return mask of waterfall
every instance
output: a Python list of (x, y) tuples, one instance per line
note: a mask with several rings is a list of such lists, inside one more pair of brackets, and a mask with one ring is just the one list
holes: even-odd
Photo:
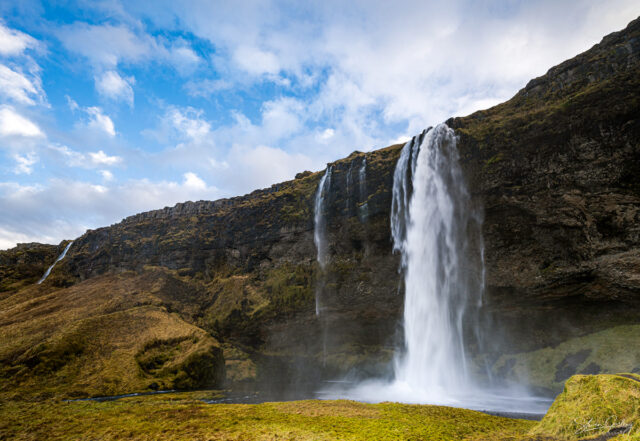
[(370, 402), (393, 401), (412, 403), (452, 405), (475, 409), (542, 414), (550, 406), (550, 400), (534, 396), (523, 386), (492, 383), (488, 366), (473, 362), (471, 350), (481, 348), (487, 337), (479, 319), (484, 287), (484, 250), (481, 213), (475, 210), (459, 164), (455, 132), (444, 123), (418, 134), (403, 147), (394, 172), (390, 221), (393, 250), (401, 255), (400, 266), (404, 289), (403, 345), (396, 351), (393, 366), (393, 379), (365, 379), (346, 389), (335, 387), (321, 391), (321, 397), (329, 399), (346, 398)]
[[(325, 204), (330, 188), (331, 184), (332, 166), (327, 166), (325, 173), (319, 182), (315, 197), (314, 216), (314, 241), (317, 251), (317, 260), (319, 264), (321, 272), (323, 273), (328, 262), (328, 246), (326, 236), (326, 227)], [(316, 315), (319, 315), (321, 307), (322, 284), (319, 280), (316, 287)]]
[(362, 162), (361, 166), (358, 173), (359, 185), (359, 196), (360, 204), (358, 212), (361, 223), (365, 221), (368, 215), (368, 207), (366, 198), (367, 194), (366, 175), (366, 169), (367, 165), (366, 156), (364, 156)]
[(434, 402), (442, 402), (444, 398), (467, 393), (473, 388), (465, 339), (465, 326), (470, 327), (473, 335), (477, 321), (473, 314), (482, 296), (482, 268), (474, 268), (481, 260), (478, 253), (474, 253), (468, 232), (475, 230), (469, 225), (476, 222), (459, 163), (454, 131), (443, 123), (415, 137), (404, 146), (394, 174), (391, 226), (394, 250), (401, 253), (401, 269), (404, 276), (405, 297), (404, 314), (404, 351), (396, 357), (395, 370), (396, 382), (416, 390)]
[(66, 255), (69, 249), (73, 243), (73, 241), (72, 241), (67, 244), (67, 245), (63, 251), (57, 258), (54, 262), (46, 271), (42, 277), (36, 284), (40, 284), (45, 281), (56, 264), (58, 262), (63, 259)]

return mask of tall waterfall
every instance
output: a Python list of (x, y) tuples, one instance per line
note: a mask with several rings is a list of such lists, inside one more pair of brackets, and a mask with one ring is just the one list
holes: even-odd
[(69, 249), (73, 243), (73, 241), (72, 241), (67, 244), (67, 245), (63, 251), (57, 258), (54, 262), (46, 271), (39, 281), (38, 280), (37, 284), (40, 284), (46, 280), (46, 279), (49, 275), (56, 264), (57, 263), (65, 257)]
[(480, 326), (479, 315), (484, 287), (483, 245), (480, 213), (474, 209), (459, 162), (455, 132), (445, 124), (441, 124), (418, 135), (404, 146), (395, 168), (390, 222), (394, 251), (401, 254), (400, 271), (403, 277), (404, 293), (403, 342), (394, 359), (394, 375), (391, 380), (375, 379), (364, 380), (346, 389), (339, 387), (322, 391), (323, 398), (347, 398), (370, 402), (393, 401), (430, 404), (443, 404), (485, 410), (544, 413), (550, 404), (549, 399), (533, 397), (526, 387), (493, 384), (482, 363), (473, 363), (471, 350), (481, 349), (486, 330)]
[[(328, 246), (326, 236), (325, 202), (330, 189), (331, 184), (332, 166), (327, 166), (325, 173), (319, 182), (316, 192), (314, 211), (314, 241), (317, 251), (317, 260), (323, 273), (328, 262)], [(321, 306), (322, 283), (317, 283), (316, 290), (316, 315), (320, 315)]]
[(435, 402), (442, 402), (444, 398), (469, 392), (473, 385), (469, 369), (465, 327), (473, 328), (477, 323), (474, 313), (482, 297), (482, 264), (478, 240), (470, 237), (470, 233), (478, 230), (472, 225), (476, 221), (459, 164), (454, 131), (442, 123), (414, 138), (404, 146), (394, 174), (391, 226), (394, 249), (400, 252), (405, 292), (404, 319), (404, 351), (396, 357), (395, 374), (398, 385), (412, 389)]

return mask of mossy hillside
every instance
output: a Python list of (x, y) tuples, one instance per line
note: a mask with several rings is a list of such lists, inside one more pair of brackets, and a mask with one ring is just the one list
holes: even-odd
[(205, 404), (197, 399), (206, 397), (200, 394), (173, 394), (123, 399), (112, 402), (77, 402), (65, 403), (48, 401), (40, 403), (10, 402), (0, 407), (0, 438), (22, 440), (22, 439), (77, 440), (89, 437), (104, 440), (129, 439), (178, 440), (206, 439), (211, 440), (337, 440), (407, 440), (426, 439), (435, 441), (456, 440), (505, 440), (526, 439), (525, 434), (535, 423), (528, 421), (502, 418), (462, 409), (434, 406), (403, 405), (390, 403), (368, 404), (346, 401), (301, 401), (252, 405)]
[(218, 343), (210, 334), (183, 320), (178, 314), (168, 312), (161, 299), (152, 294), (159, 272), (140, 275), (127, 273), (114, 277), (100, 277), (77, 284), (70, 288), (30, 287), (0, 301), (0, 383), (4, 396), (85, 396), (108, 395), (153, 389), (190, 389), (223, 384), (224, 376), (224, 360)]
[(608, 432), (613, 429), (631, 428), (630, 434), (617, 437), (614, 439), (637, 439), (640, 434), (640, 376), (632, 374), (620, 374), (616, 375), (577, 375), (570, 378), (566, 383), (563, 391), (556, 399), (541, 422), (530, 431), (531, 435), (547, 435), (569, 440), (592, 438)]
[(566, 380), (574, 374), (587, 374), (614, 373), (619, 371), (634, 372), (640, 372), (640, 325), (625, 325), (611, 328), (584, 336), (571, 339), (557, 345), (526, 353), (503, 355), (493, 366), (494, 373), (501, 378), (508, 378), (521, 384), (526, 383), (555, 392), (561, 391)]

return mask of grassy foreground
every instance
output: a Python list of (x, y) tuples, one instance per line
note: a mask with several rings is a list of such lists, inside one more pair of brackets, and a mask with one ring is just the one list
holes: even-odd
[(46, 401), (42, 402), (6, 401), (0, 403), (0, 440), (131, 440), (394, 440), (487, 440), (542, 439), (547, 438), (527, 438), (526, 433), (537, 423), (492, 416), (468, 410), (437, 406), (406, 405), (393, 403), (369, 404), (343, 400), (331, 401), (314, 400), (256, 404), (207, 404), (201, 401), (202, 393), (182, 393), (129, 398), (108, 402), (74, 402)]

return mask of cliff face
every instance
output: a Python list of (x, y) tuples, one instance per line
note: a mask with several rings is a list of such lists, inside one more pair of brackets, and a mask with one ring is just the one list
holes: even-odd
[[(608, 321), (638, 320), (633, 310), (640, 300), (640, 104), (640, 21), (635, 19), (626, 30), (609, 35), (590, 50), (552, 69), (544, 76), (532, 81), (511, 100), (494, 108), (449, 121), (461, 136), (464, 161), (472, 188), (485, 210), (484, 230), (490, 299), (498, 309), (503, 305), (513, 311), (513, 321), (520, 321), (520, 310), (525, 310), (528, 319), (566, 337), (574, 330), (600, 329)], [(530, 343), (538, 345), (555, 343), (551, 331), (548, 337), (540, 335)]]
[[(42, 293), (79, 289), (97, 278), (116, 281), (118, 275), (163, 274), (153, 292), (155, 305), (208, 332), (223, 344), (228, 379), (238, 382), (263, 379), (273, 384), (290, 376), (295, 383), (354, 370), (360, 374), (383, 375), (398, 341), (403, 299), (398, 255), (392, 254), (389, 221), (393, 172), (402, 146), (398, 145), (365, 154), (359, 152), (335, 162), (326, 207), (329, 262), (325, 271), (319, 270), (313, 236), (315, 193), (323, 172), (301, 174), (294, 180), (232, 199), (183, 203), (170, 208), (135, 215), (118, 224), (90, 231), (78, 238), (42, 288)], [(487, 285), (484, 327), (493, 337), (486, 354), (500, 376), (517, 377), (527, 353), (577, 338), (589, 350), (588, 336), (621, 325), (635, 326), (640, 320), (640, 186), (640, 20), (635, 20), (623, 31), (605, 37), (601, 43), (534, 80), (505, 104), (446, 122), (458, 133), (461, 162), (473, 197), (472, 204), (483, 209)], [(576, 362), (569, 350), (549, 370), (537, 385), (556, 388), (558, 382), (588, 365), (599, 372), (604, 365), (593, 350)], [(633, 348), (618, 370), (640, 367), (640, 348)], [(321, 293), (324, 307), (316, 317), (314, 296)], [(4, 364), (19, 363), (15, 352)], [(366, 157), (366, 175), (359, 174)], [(53, 261), (55, 252), (41, 259)]]

